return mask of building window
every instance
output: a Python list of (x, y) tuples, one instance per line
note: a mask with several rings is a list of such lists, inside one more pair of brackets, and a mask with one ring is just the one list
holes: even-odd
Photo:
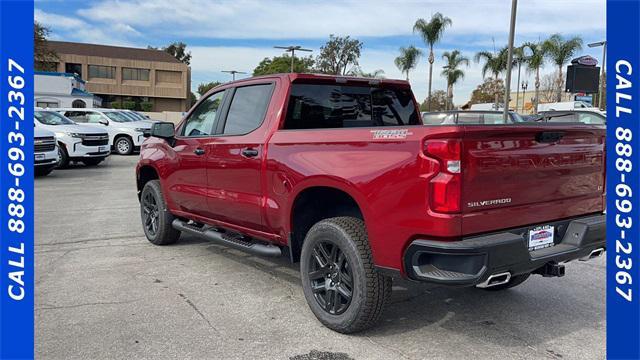
[(122, 80), (126, 80), (149, 81), (149, 74), (150, 70), (149, 69), (127, 68), (123, 68), (122, 71)]
[(182, 81), (182, 73), (177, 71), (157, 70), (156, 71), (156, 82), (161, 83), (167, 83), (180, 84)]
[(73, 63), (66, 63), (65, 66), (65, 72), (68, 73), (72, 74), (76, 74), (82, 78), (82, 66), (81, 64)]
[(115, 79), (115, 67), (110, 66), (92, 65), (88, 65), (89, 77), (90, 78), (96, 78)]
[(58, 106), (58, 102), (42, 101), (37, 101), (36, 103), (36, 107), (43, 108), (57, 108)]

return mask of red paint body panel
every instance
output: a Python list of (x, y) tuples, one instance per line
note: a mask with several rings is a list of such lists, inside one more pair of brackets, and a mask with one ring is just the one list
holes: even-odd
[[(604, 159), (604, 129), (595, 126), (579, 125), (548, 126), (544, 124), (489, 126), (408, 126), (406, 139), (375, 139), (373, 131), (383, 128), (356, 128), (301, 130), (281, 130), (292, 81), (336, 83), (336, 77), (294, 74), (270, 76), (229, 83), (212, 91), (245, 84), (275, 82), (276, 86), (263, 123), (257, 130), (243, 136), (214, 136), (199, 140), (178, 137), (172, 148), (165, 140), (149, 138), (142, 147), (138, 169), (148, 165), (157, 170), (171, 213), (197, 221), (227, 227), (285, 246), (291, 231), (292, 206), (298, 194), (309, 187), (332, 187), (349, 194), (359, 205), (365, 221), (376, 265), (401, 270), (404, 250), (413, 239), (422, 238), (454, 242), (465, 236), (603, 211)], [(423, 149), (425, 138), (462, 138), (462, 211), (452, 214), (435, 213), (429, 208), (430, 180), (442, 170), (439, 161), (425, 155)], [(553, 144), (535, 142), (536, 134), (546, 130), (563, 132), (564, 138)], [(199, 162), (183, 155), (195, 145), (205, 146), (207, 155)], [(509, 197), (509, 203), (469, 207), (470, 203)], [(377, 86), (409, 87), (406, 81), (382, 80)], [(249, 159), (241, 156), (239, 151), (248, 147), (258, 149), (259, 156)], [(370, 80), (348, 79), (362, 83)], [(385, 131), (399, 127), (385, 127)]]

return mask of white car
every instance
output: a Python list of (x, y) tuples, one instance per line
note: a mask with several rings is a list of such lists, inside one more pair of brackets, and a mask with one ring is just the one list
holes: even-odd
[(140, 146), (145, 139), (144, 135), (150, 133), (151, 122), (145, 121), (133, 121), (128, 117), (122, 114), (121, 110), (94, 108), (58, 108), (49, 110), (54, 110), (62, 114), (76, 123), (102, 126), (109, 133), (109, 144), (115, 152), (121, 155), (126, 155), (130, 154), (135, 150), (139, 150)]
[(55, 134), (50, 131), (36, 127), (34, 130), (34, 171), (36, 176), (46, 176), (57, 166), (58, 160), (58, 152)]
[(59, 113), (47, 110), (35, 109), (34, 114), (36, 128), (41, 128), (54, 132), (57, 137), (59, 157), (58, 167), (66, 167), (70, 161), (81, 161), (86, 165), (93, 166), (98, 164), (108, 157), (110, 153), (109, 135), (105, 130), (94, 126), (77, 124)]
[(586, 111), (596, 112), (606, 116), (606, 114), (596, 107), (593, 107), (592, 105), (582, 101), (570, 101), (566, 102), (544, 103), (538, 104), (538, 112), (551, 111), (581, 110)]

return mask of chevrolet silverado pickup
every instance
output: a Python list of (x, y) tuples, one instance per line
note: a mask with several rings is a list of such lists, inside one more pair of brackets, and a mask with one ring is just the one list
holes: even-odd
[(552, 278), (564, 275), (565, 263), (576, 259), (589, 260), (605, 251), (604, 126), (569, 123), (513, 123), (489, 125), (423, 125), (416, 101), (407, 81), (301, 74), (286, 74), (245, 79), (218, 86), (200, 99), (177, 126), (164, 122), (154, 123), (149, 137), (142, 146), (136, 174), (144, 234), (155, 245), (172, 244), (184, 233), (262, 256), (285, 256), (300, 264), (303, 293), (312, 312), (324, 325), (338, 332), (353, 333), (374, 325), (391, 293), (393, 276), (448, 286), (473, 286), (488, 290), (502, 290), (521, 284), (533, 273)]

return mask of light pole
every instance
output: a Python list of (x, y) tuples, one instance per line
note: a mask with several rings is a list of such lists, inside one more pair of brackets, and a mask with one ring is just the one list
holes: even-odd
[[(521, 85), (521, 87), (523, 91), (523, 97), (522, 112), (524, 112), (524, 105), (525, 101), (526, 91), (528, 87), (528, 81), (523, 81)], [(517, 110), (517, 106), (518, 100), (516, 100), (516, 112)]]
[(233, 70), (225, 70), (221, 71), (224, 73), (228, 73), (232, 74), (232, 81), (235, 81), (235, 75), (238, 74), (246, 74), (246, 72), (244, 72)]
[(606, 63), (606, 52), (607, 42), (606, 40), (604, 41), (596, 42), (587, 44), (590, 48), (602, 46), (603, 48), (602, 60), (601, 69), (599, 89), (598, 102), (598, 107), (603, 110), (602, 104), (603, 88), (604, 78)]
[(291, 52), (291, 64), (290, 73), (294, 73), (294, 67), (295, 51), (299, 51), (312, 52), (312, 50), (310, 49), (305, 49), (298, 45), (294, 46), (274, 46), (274, 48), (283, 49), (287, 52)]
[(515, 32), (515, 28), (517, 8), (517, 0), (512, 0), (510, 26), (508, 46), (508, 51), (507, 68), (504, 100), (503, 119), (506, 124), (508, 120), (509, 108), (510, 87), (512, 66), (513, 56), (513, 47)]

